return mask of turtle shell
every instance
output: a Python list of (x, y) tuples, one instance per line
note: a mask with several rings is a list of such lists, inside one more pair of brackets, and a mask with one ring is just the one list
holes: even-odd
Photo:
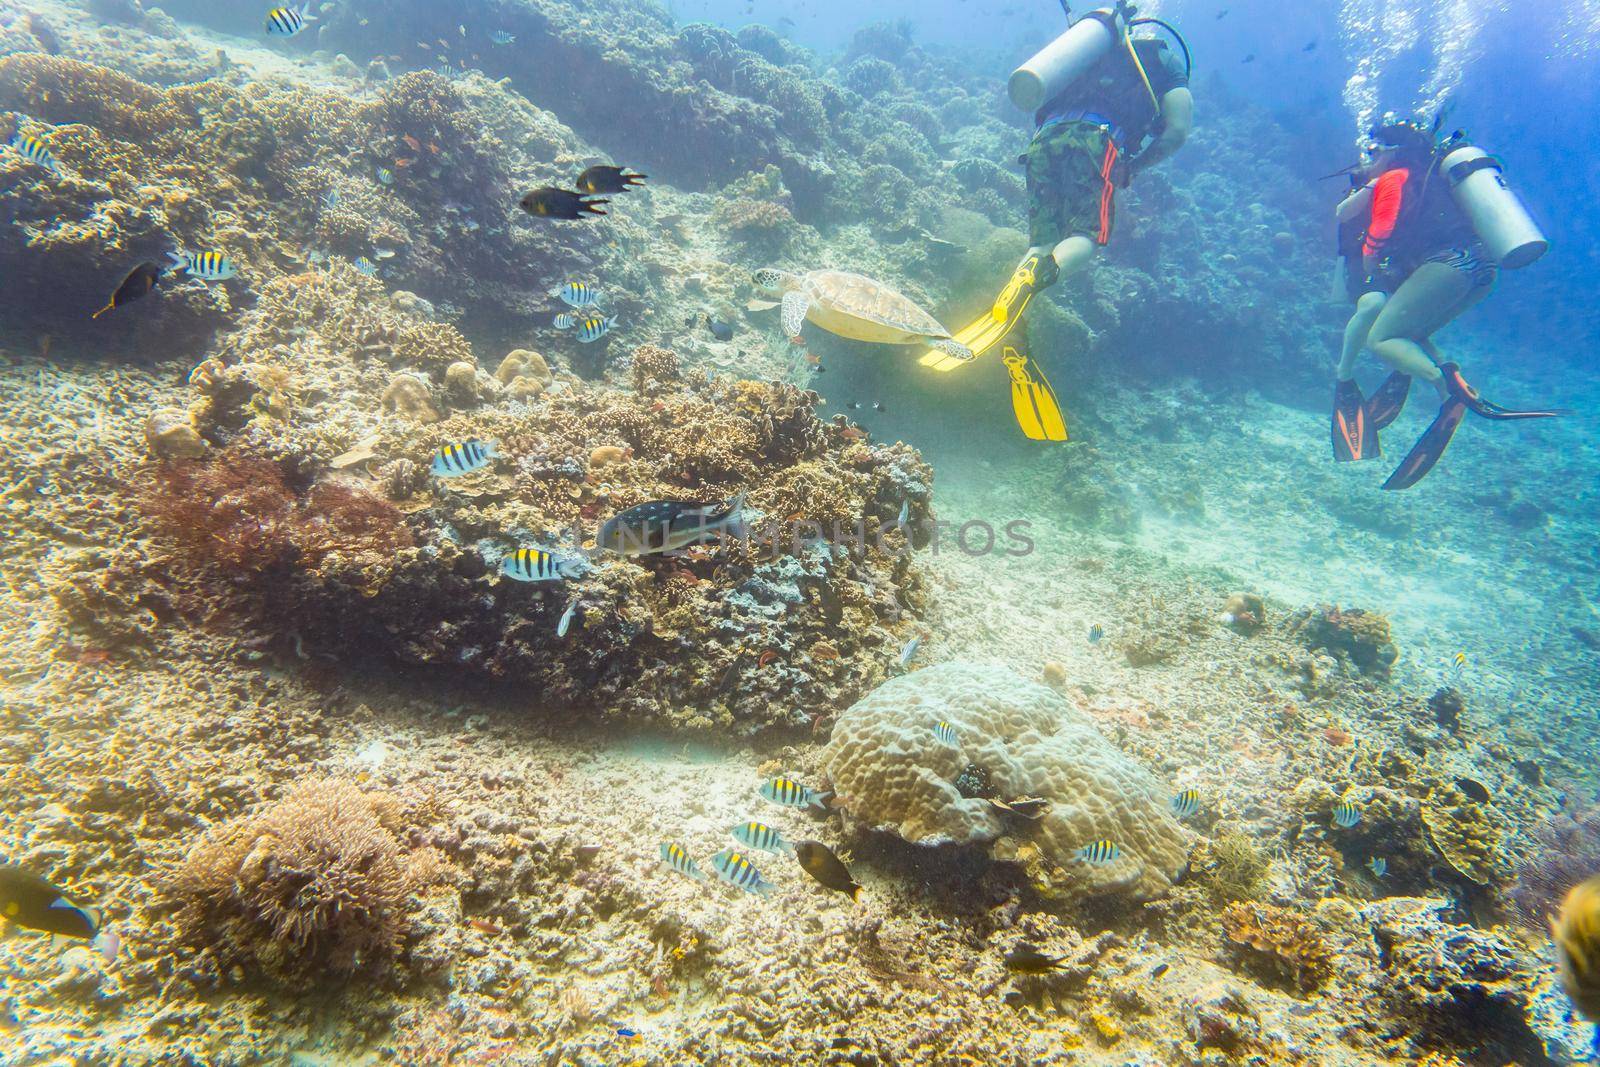
[(819, 307), (833, 314), (874, 324), (915, 337), (942, 338), (949, 336), (949, 331), (931, 315), (900, 293), (873, 279), (844, 271), (816, 271), (805, 276), (804, 283), (808, 293)]

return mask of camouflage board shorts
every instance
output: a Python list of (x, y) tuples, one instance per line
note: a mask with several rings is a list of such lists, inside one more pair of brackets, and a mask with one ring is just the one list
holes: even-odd
[(1119, 156), (1118, 147), (1102, 126), (1082, 121), (1066, 121), (1048, 124), (1037, 131), (1024, 156), (1029, 200), (1030, 243), (1034, 246), (1050, 246), (1076, 234), (1088, 235), (1101, 245), (1107, 244), (1113, 228), (1115, 188), (1110, 181), (1110, 173)]

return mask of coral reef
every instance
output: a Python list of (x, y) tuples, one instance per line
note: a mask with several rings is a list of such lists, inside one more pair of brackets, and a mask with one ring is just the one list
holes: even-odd
[(1507, 892), (1518, 921), (1539, 934), (1546, 932), (1548, 919), (1557, 913), (1560, 903), (1568, 892), (1600, 870), (1600, 806), (1584, 805), (1560, 812), (1532, 828), (1527, 835), (1527, 854), (1517, 866), (1515, 882)]
[(1224, 908), (1221, 918), (1224, 936), (1231, 942), (1247, 947), (1274, 969), (1292, 981), (1303, 993), (1320, 986), (1332, 974), (1332, 958), (1323, 936), (1312, 922), (1294, 910), (1272, 904), (1238, 901)]
[[(261, 627), (289, 617), (305, 638), (334, 640), (349, 655), (376, 654), (538, 685), (550, 702), (699, 730), (810, 726), (885, 676), (922, 596), (904, 532), (892, 522), (903, 505), (925, 510), (931, 474), (909, 447), (872, 444), (853, 428), (816, 419), (815, 395), (784, 384), (721, 380), (682, 370), (672, 350), (642, 346), (633, 356), (634, 392), (558, 379), (536, 352), (513, 350), (492, 377), (471, 372), (471, 404), (448, 380), (472, 370), (471, 350), (454, 327), (428, 320), (347, 267), (302, 283), (274, 281), (223, 344), (228, 363), (196, 372), (197, 424), (213, 455), (149, 471), (141, 501), (176, 570), (194, 560), (215, 562), (241, 580)], [(513, 587), (493, 566), (504, 552), (531, 539), (575, 551), (608, 515), (651, 499), (728, 500), (742, 492), (769, 521), (758, 541), (672, 560), (599, 558), (562, 598)], [(498, 441), (503, 464), (427, 493), (420, 477), (440, 444), (470, 439)], [(405, 514), (364, 486), (359, 468), (374, 465)], [(567, 600), (579, 603), (580, 623), (561, 643), (551, 640)], [(815, 533), (800, 538), (779, 519), (811, 522)], [(830, 632), (828, 656), (806, 654), (824, 632)]]
[(1270, 864), (1268, 855), (1243, 834), (1234, 830), (1221, 832), (1200, 844), (1191, 859), (1190, 868), (1216, 901), (1225, 902), (1253, 900), (1262, 895), (1266, 887), (1266, 877)]
[[(1168, 814), (1163, 791), (1153, 777), (1109, 744), (1089, 719), (1048, 688), (1019, 678), (1004, 669), (963, 663), (945, 663), (888, 681), (840, 715), (821, 758), (843, 810), (868, 827), (885, 830), (917, 845), (991, 843), (994, 858), (1034, 864), (1036, 888), (1053, 896), (1073, 897), (1092, 892), (1120, 892), (1143, 900), (1162, 894), (1187, 859), (1187, 834)], [(956, 783), (971, 764), (987, 778), (991, 795), (1005, 798), (1040, 797), (1051, 802), (1038, 821), (1011, 818), (984, 799), (965, 795)], [(1094, 868), (1073, 858), (1077, 849), (1102, 837), (1118, 843), (1122, 856), (1110, 865)], [(932, 727), (942, 720), (956, 729), (958, 745), (939, 741)]]
[(1389, 620), (1382, 615), (1361, 609), (1342, 609), (1335, 606), (1324, 606), (1299, 613), (1289, 623), (1290, 628), (1308, 648), (1325, 651), (1352, 664), (1360, 673), (1386, 678), (1399, 653), (1392, 640)]
[(403, 951), (413, 895), (447, 878), (448, 866), (441, 855), (429, 849), (408, 850), (401, 845), (400, 807), (394, 799), (338, 780), (312, 779), (299, 784), (281, 799), (257, 813), (224, 823), (201, 839), (169, 879), (167, 891), (179, 907), (178, 922), (183, 937), (209, 954), (223, 971), (236, 964), (292, 985), (343, 980), (359, 972), (368, 978), (383, 977)]

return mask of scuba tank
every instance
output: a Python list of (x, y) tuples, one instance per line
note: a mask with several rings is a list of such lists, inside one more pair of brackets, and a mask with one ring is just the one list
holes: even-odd
[(1114, 9), (1109, 8), (1093, 11), (1080, 18), (1052, 42), (1012, 73), (1008, 85), (1009, 98), (1019, 108), (1028, 111), (1036, 110), (1094, 67), (1127, 33), (1127, 10), (1123, 4)]
[(1439, 165), (1440, 174), (1445, 177), (1457, 204), (1466, 215), (1488, 252), (1506, 269), (1519, 269), (1537, 261), (1549, 247), (1547, 240), (1517, 195), (1506, 182), (1502, 162), (1476, 146), (1463, 144), (1449, 149)]

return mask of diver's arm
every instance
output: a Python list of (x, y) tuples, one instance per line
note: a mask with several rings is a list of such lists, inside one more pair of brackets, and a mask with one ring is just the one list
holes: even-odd
[(1358, 216), (1366, 213), (1369, 209), (1372, 200), (1373, 190), (1372, 184), (1368, 184), (1353, 191), (1345, 200), (1341, 202), (1336, 210), (1337, 220), (1341, 223), (1347, 222)]
[(1129, 162), (1135, 172), (1142, 171), (1158, 164), (1176, 153), (1186, 141), (1192, 129), (1194, 107), (1192, 94), (1186, 86), (1169, 90), (1162, 98), (1161, 107), (1162, 132), (1160, 137)]

